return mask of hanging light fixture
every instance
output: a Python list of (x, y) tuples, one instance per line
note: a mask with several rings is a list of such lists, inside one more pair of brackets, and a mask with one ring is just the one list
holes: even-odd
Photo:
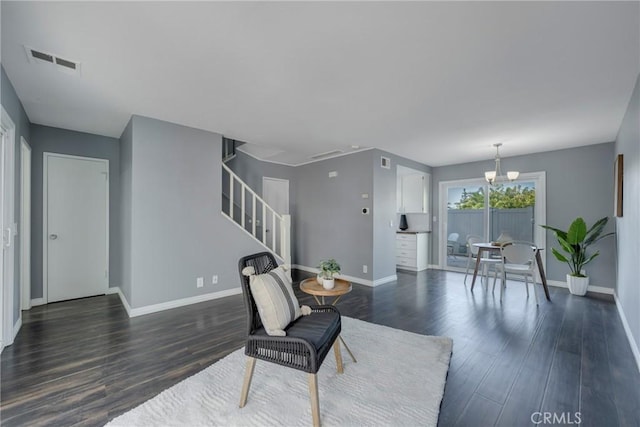
[(495, 171), (485, 171), (485, 177), (486, 181), (491, 185), (493, 185), (497, 182), (502, 180), (503, 181), (507, 180), (512, 181), (518, 178), (520, 172), (516, 171), (508, 171), (506, 177), (502, 175), (500, 163), (499, 147), (502, 146), (502, 143), (497, 143), (492, 146), (496, 147), (495, 166)]

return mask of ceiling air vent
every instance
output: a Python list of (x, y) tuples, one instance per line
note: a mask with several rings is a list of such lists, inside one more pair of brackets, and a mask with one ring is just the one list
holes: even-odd
[(344, 151), (340, 150), (333, 150), (328, 152), (320, 153), (309, 157), (312, 158), (310, 159), (317, 160), (322, 159), (334, 156), (340, 154), (344, 153)]
[(30, 50), (31, 56), (36, 59), (38, 59), (52, 63), (54, 62), (53, 56), (48, 54), (31, 49)]
[(40, 51), (27, 46), (24, 46), (29, 62), (35, 64), (40, 64), (52, 66), (61, 71), (71, 74), (79, 74), (80, 70), (80, 63), (78, 62), (63, 58), (58, 55), (51, 53)]

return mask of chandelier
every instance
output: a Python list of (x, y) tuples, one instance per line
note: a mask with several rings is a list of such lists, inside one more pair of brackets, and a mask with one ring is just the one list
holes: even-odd
[(516, 171), (508, 171), (505, 178), (501, 171), (499, 149), (502, 143), (497, 143), (492, 146), (496, 147), (495, 166), (495, 170), (491, 171), (484, 172), (486, 181), (491, 185), (493, 185), (499, 181), (512, 181), (518, 178), (520, 172)]

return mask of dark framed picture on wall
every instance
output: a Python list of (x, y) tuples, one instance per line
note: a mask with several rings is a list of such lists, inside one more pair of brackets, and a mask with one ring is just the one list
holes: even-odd
[(623, 170), (624, 172), (623, 163), (623, 154), (617, 154), (614, 165), (614, 178), (615, 182), (614, 195), (614, 215), (617, 217), (623, 217)]

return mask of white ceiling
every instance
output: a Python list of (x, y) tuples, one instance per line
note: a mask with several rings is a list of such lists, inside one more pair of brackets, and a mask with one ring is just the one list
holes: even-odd
[[(351, 3), (329, 2), (216, 2), (1, 2), (2, 63), (32, 122), (119, 138), (132, 113), (217, 132), (252, 144), (249, 149), (265, 158), (291, 164), (306, 163), (311, 155), (337, 149), (349, 151), (351, 146), (376, 147), (434, 166), (493, 158), (493, 143), (504, 142), (500, 154), (507, 156), (614, 141), (640, 68), (640, 2), (367, 2)], [(81, 62), (81, 76), (74, 76), (28, 62), (23, 44)]]

